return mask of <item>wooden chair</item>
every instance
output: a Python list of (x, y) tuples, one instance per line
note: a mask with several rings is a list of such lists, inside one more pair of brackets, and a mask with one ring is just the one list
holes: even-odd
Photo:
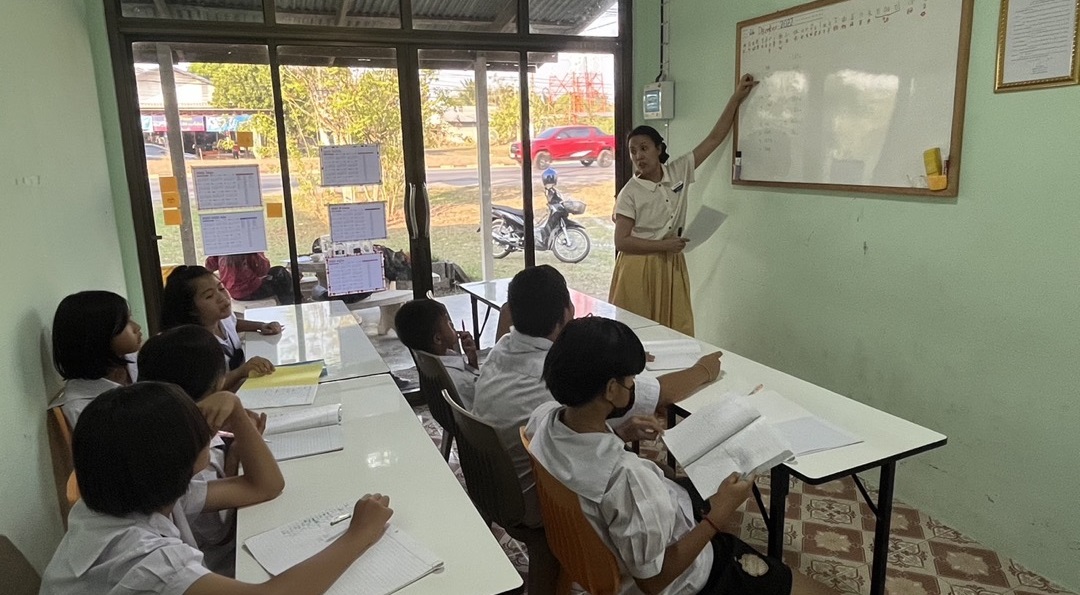
[(11, 595), (36, 595), (40, 587), (40, 577), (35, 569), (7, 536), (0, 535), (0, 585), (4, 586), (4, 593)]
[(559, 572), (558, 562), (552, 555), (543, 529), (522, 525), (526, 508), (516, 470), (495, 429), (487, 423), (465, 410), (445, 390), (440, 393), (453, 414), (457, 427), (458, 453), (468, 493), (481, 515), (489, 524), (493, 522), (504, 528), (513, 538), (526, 544), (529, 558), (528, 593), (555, 593)]
[(591, 525), (581, 509), (578, 495), (566, 487), (549, 473), (535, 458), (529, 450), (529, 443), (523, 426), (520, 430), (522, 442), (528, 452), (533, 471), (548, 543), (551, 550), (561, 566), (556, 595), (568, 595), (571, 591), (572, 584), (576, 583), (591, 595), (616, 595), (620, 590), (622, 581), (620, 569), (616, 558)]
[(444, 459), (448, 460), (452, 445), (457, 433), (456, 423), (450, 408), (442, 396), (442, 391), (447, 391), (451, 397), (453, 402), (460, 405), (461, 401), (454, 383), (450, 377), (438, 356), (418, 350), (411, 351), (419, 375), (420, 391), (434, 419), (443, 429), (441, 451)]
[(59, 508), (64, 525), (66, 530), (68, 513), (80, 496), (73, 466), (72, 445), (72, 430), (60, 407), (51, 407), (47, 412), (46, 422), (52, 462), (54, 483), (57, 495)]

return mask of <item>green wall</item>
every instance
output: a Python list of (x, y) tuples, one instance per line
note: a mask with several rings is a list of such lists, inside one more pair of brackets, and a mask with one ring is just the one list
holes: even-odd
[(41, 570), (53, 553), (62, 531), (51, 470), (51, 461), (45, 427), (45, 404), (61, 384), (50, 363), (49, 329), (56, 304), (68, 293), (93, 288), (126, 292), (109, 174), (85, 11), (88, 4), (78, 0), (7, 1), (0, 22), (0, 128), (0, 193), (5, 211), (0, 219), (4, 288), (0, 302), (0, 358), (5, 370), (0, 376), (0, 475), (0, 534), (6, 535)]
[[(1030, 568), (1075, 589), (1080, 589), (1080, 516), (1073, 507), (1080, 491), (1076, 458), (1080, 448), (1080, 347), (1080, 135), (1080, 86), (998, 95), (993, 90), (999, 2), (977, 2), (972, 45), (960, 197), (955, 201), (917, 201), (864, 195), (732, 188), (729, 181), (730, 145), (699, 168), (691, 202), (711, 204), (731, 216), (716, 235), (689, 256), (699, 336), (738, 353), (949, 435), (947, 447), (903, 463), (898, 470), (898, 496)], [(676, 83), (676, 118), (671, 125), (673, 153), (689, 150), (714, 121), (733, 87), (736, 22), (792, 6), (788, 1), (718, 2), (714, 0), (682, 0), (672, 3), (672, 73)], [(654, 61), (656, 38), (649, 30), (657, 2), (636, 3), (637, 67)], [(656, 68), (635, 74), (639, 84), (651, 80)]]

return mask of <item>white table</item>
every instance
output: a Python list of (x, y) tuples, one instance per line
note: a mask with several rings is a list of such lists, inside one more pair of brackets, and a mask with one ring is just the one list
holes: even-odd
[[(769, 514), (763, 514), (769, 532), (769, 554), (777, 558), (782, 556), (784, 517), (790, 474), (813, 486), (851, 475), (877, 518), (871, 574), (871, 595), (882, 595), (884, 591), (896, 461), (945, 445), (946, 436), (725, 350), (722, 360), (723, 376), (717, 381), (669, 409), (669, 428), (677, 415), (686, 417), (727, 393), (747, 394), (758, 384), (775, 391), (814, 414), (862, 439), (862, 443), (804, 456), (772, 469)], [(641, 340), (688, 339), (684, 335), (662, 325), (634, 330)], [(880, 468), (879, 496), (876, 503), (872, 502), (868, 492), (854, 473)], [(718, 350), (713, 346), (700, 341), (703, 354)]]
[[(656, 322), (570, 288), (570, 297), (575, 309), (575, 317), (582, 317), (589, 314), (612, 319), (625, 323), (633, 330), (657, 325)], [(506, 303), (510, 279), (500, 279), (491, 281), (460, 284), (460, 288), (470, 295), (472, 308), (473, 336), (478, 338), (481, 331), (479, 321), (478, 307), (480, 302), (488, 306), (488, 313), (492, 309), (498, 310)]]
[(285, 491), (274, 500), (238, 511), (236, 577), (245, 582), (264, 582), (269, 576), (241, 544), (249, 537), (346, 502), (353, 502), (367, 492), (389, 494), (394, 512), (392, 522), (425, 545), (445, 563), (444, 570), (426, 577), (399, 592), (412, 595), (457, 593), (484, 594), (502, 593), (522, 586), (522, 580), (389, 375), (377, 375), (320, 385), (315, 405), (340, 402), (343, 406), (344, 451), (280, 462), (286, 485)]
[(245, 319), (265, 322), (278, 321), (284, 326), (283, 333), (275, 336), (264, 336), (253, 333), (245, 333), (245, 349), (247, 357), (262, 356), (276, 365), (321, 359), (326, 363), (326, 373), (319, 381), (324, 382), (388, 373), (389, 369), (349, 309), (341, 301), (332, 301), (249, 309), (245, 313)]

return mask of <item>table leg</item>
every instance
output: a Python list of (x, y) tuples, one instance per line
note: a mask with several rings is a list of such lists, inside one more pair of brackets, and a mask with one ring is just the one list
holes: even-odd
[(474, 340), (478, 350), (480, 348), (480, 332), (478, 312), (478, 297), (470, 293), (473, 333)]
[(895, 461), (884, 464), (881, 468), (874, 541), (873, 558), (871, 566), (871, 576), (870, 595), (884, 595), (885, 589), (889, 541), (895, 477)]
[(786, 502), (789, 490), (789, 472), (782, 464), (772, 468), (770, 483), (770, 513), (767, 521), (768, 537), (768, 555), (778, 560), (782, 559), (786, 512)]

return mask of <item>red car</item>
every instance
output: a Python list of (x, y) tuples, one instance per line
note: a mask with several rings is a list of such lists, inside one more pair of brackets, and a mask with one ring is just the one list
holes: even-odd
[[(575, 160), (588, 167), (597, 161), (602, 168), (613, 165), (615, 141), (614, 137), (593, 126), (561, 126), (547, 129), (532, 139), (531, 148), (533, 164), (537, 170), (545, 170), (554, 161)], [(522, 158), (520, 141), (510, 144), (510, 156), (520, 163)]]

